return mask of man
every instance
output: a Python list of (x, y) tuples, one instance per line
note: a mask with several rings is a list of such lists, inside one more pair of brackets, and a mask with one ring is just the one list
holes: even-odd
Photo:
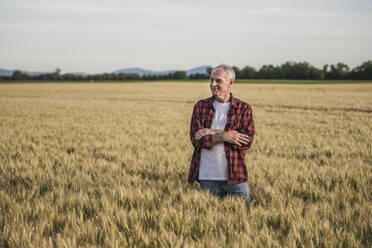
[(190, 136), (194, 149), (188, 178), (188, 182), (192, 183), (197, 180), (200, 184), (202, 190), (211, 192), (214, 195), (222, 197), (229, 195), (243, 197), (247, 207), (250, 201), (247, 180), (247, 169), (245, 163), (245, 151), (251, 147), (255, 133), (255, 129), (251, 106), (233, 96), (230, 91), (235, 79), (234, 69), (230, 66), (222, 64), (214, 68), (211, 73), (210, 82), (210, 86), (212, 97), (198, 101), (194, 107), (190, 127)]

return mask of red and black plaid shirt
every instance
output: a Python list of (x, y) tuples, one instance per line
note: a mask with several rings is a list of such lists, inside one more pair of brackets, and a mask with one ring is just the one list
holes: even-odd
[[(249, 136), (249, 141), (247, 145), (237, 146), (239, 145), (224, 142), (224, 146), (228, 169), (228, 184), (235, 184), (245, 182), (248, 177), (245, 162), (245, 151), (251, 147), (255, 133), (255, 129), (251, 106), (248, 104), (234, 97), (230, 93), (230, 108), (227, 114), (227, 121), (224, 129), (225, 131), (234, 130)], [(198, 179), (199, 171), (199, 165), (202, 148), (211, 149), (213, 145), (212, 142), (212, 135), (205, 135), (199, 140), (195, 140), (195, 133), (199, 130), (205, 128), (211, 128), (212, 123), (215, 111), (213, 106), (214, 96), (198, 101), (194, 107), (190, 127), (190, 139), (195, 149), (192, 158), (188, 178), (188, 182), (191, 183)]]

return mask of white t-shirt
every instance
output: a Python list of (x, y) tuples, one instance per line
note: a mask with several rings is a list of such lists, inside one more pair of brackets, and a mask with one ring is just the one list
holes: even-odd
[[(210, 150), (206, 149), (201, 149), (201, 155), (199, 167), (199, 180), (227, 180), (228, 178), (227, 162), (224, 147), (224, 143), (223, 142), (214, 145)], [(226, 103), (221, 103), (215, 100), (213, 104), (215, 111), (212, 124), (211, 129), (224, 130), (226, 124), (227, 118), (227, 113), (230, 107), (230, 102)]]

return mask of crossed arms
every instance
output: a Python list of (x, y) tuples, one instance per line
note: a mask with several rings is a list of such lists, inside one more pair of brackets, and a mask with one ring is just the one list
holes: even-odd
[(253, 117), (252, 112), (250, 106), (245, 108), (242, 112), (242, 117), (240, 122), (240, 126), (239, 130), (231, 130), (227, 131), (223, 130), (218, 130), (206, 128), (202, 125), (202, 121), (200, 117), (202, 115), (201, 111), (197, 105), (195, 105), (194, 110), (192, 116), (190, 127), (190, 138), (192, 143), (195, 148), (199, 149), (203, 148), (210, 149), (216, 144), (221, 142), (225, 142), (230, 144), (233, 148), (246, 150), (250, 148), (255, 134), (255, 129)]
[(249, 141), (249, 136), (239, 132), (232, 130), (228, 131), (212, 129), (204, 128), (199, 130), (195, 133), (195, 138), (196, 140), (200, 140), (203, 136), (208, 135), (212, 135), (212, 144), (214, 145), (218, 143), (225, 142), (232, 144), (234, 144), (240, 147), (243, 145), (247, 145)]

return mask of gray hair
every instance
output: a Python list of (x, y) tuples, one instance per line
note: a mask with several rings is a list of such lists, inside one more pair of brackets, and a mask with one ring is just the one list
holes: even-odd
[(231, 81), (235, 81), (235, 74), (234, 69), (230, 66), (225, 64), (221, 64), (213, 68), (212, 72), (210, 73), (212, 73), (216, 71), (221, 69), (225, 70), (225, 71), (227, 75), (228, 80)]

